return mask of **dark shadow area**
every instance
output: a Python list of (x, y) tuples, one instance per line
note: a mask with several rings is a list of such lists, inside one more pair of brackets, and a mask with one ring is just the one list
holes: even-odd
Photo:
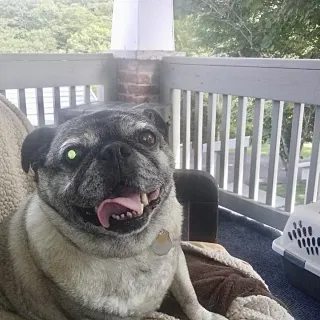
[(242, 216), (239, 216), (224, 210), (220, 209), (219, 214), (218, 241), (221, 244), (228, 250), (231, 255), (246, 261), (251, 264), (266, 282), (274, 296), (282, 301), (288, 308), (296, 320), (315, 320), (320, 318), (320, 302), (312, 298), (293, 286), (286, 278), (282, 268), (281, 257), (272, 250), (272, 241), (279, 236), (278, 232), (254, 221), (248, 219)]

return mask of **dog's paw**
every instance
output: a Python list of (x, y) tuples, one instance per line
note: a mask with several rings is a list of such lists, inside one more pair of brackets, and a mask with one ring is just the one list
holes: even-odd
[(215, 320), (227, 320), (227, 318), (219, 314), (212, 314), (212, 318), (210, 319)]
[(228, 319), (223, 316), (219, 314), (213, 313), (212, 313), (206, 310), (203, 311), (202, 320), (226, 320)]
[(153, 320), (151, 319), (160, 320), (179, 320), (175, 318), (164, 314), (162, 313), (157, 312), (153, 312), (149, 314), (148, 315), (148, 316), (143, 319), (146, 320)]

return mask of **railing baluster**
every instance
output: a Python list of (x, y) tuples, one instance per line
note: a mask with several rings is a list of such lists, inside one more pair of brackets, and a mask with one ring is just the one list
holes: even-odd
[(259, 179), (260, 167), (261, 153), (262, 137), (263, 127), (264, 113), (264, 109), (265, 99), (256, 99), (254, 109), (254, 123), (253, 127), (252, 148), (251, 156), (250, 173), (249, 194), (249, 198), (257, 201), (259, 192)]
[(180, 168), (180, 123), (181, 101), (181, 90), (177, 89), (173, 89), (171, 93), (172, 113), (172, 148), (175, 159), (175, 166), (176, 168)]
[(1, 95), (6, 96), (6, 90), (0, 90), (0, 94), (3, 94)]
[(318, 188), (319, 184), (320, 166), (320, 106), (316, 106), (316, 109), (314, 125), (312, 145), (312, 151), (310, 163), (308, 182), (307, 187), (306, 200), (306, 204), (312, 203), (317, 201)]
[(44, 106), (43, 89), (41, 88), (37, 88), (37, 108), (38, 122), (38, 126), (44, 126), (45, 124), (45, 119)]
[(76, 106), (76, 88), (75, 86), (71, 86), (70, 89), (70, 105), (71, 107)]
[(184, 131), (183, 152), (183, 168), (186, 169), (190, 169), (190, 156), (191, 130), (191, 92), (189, 91), (183, 91), (183, 117)]
[(228, 184), (228, 168), (229, 146), (230, 127), (231, 109), (231, 95), (223, 95), (222, 115), (221, 126), (221, 145), (220, 168), (220, 187), (227, 190)]
[(272, 124), (271, 139), (270, 148), (269, 165), (268, 172), (267, 187), (266, 204), (270, 205), (274, 207), (275, 205), (277, 185), (278, 166), (279, 162), (279, 156), (280, 144), (281, 132), (283, 113), (283, 101), (273, 101), (272, 120)]
[(18, 90), (19, 102), (19, 109), (26, 115), (27, 115), (26, 102), (26, 100), (25, 89), (20, 89)]
[(212, 175), (214, 175), (215, 165), (215, 159), (214, 155), (215, 151), (215, 135), (216, 125), (217, 103), (217, 94), (214, 94), (210, 93), (208, 99), (208, 113), (207, 134), (207, 149), (206, 170)]
[(104, 85), (97, 85), (96, 88), (97, 96), (97, 100), (100, 101), (107, 101), (106, 92)]
[(53, 88), (54, 94), (54, 124), (57, 125), (59, 124), (59, 115), (61, 108), (61, 102), (60, 87), (55, 87)]
[(244, 151), (245, 133), (246, 127), (247, 105), (247, 97), (239, 97), (239, 103), (237, 119), (236, 145), (235, 155), (234, 170), (234, 192), (242, 196), (243, 184), (243, 178), (244, 164), (245, 166), (244, 159)]
[(286, 191), (285, 206), (285, 211), (289, 212), (293, 212), (295, 204), (296, 189), (299, 159), (300, 153), (301, 137), (303, 122), (304, 108), (304, 104), (295, 103), (294, 107), (291, 134), (290, 143), (289, 160), (288, 164), (287, 181)]
[(196, 92), (195, 95), (195, 120), (194, 137), (193, 141), (194, 151), (194, 168), (198, 170), (202, 170), (202, 156), (203, 148), (202, 144), (203, 124), (203, 92)]
[(85, 102), (86, 104), (91, 102), (91, 94), (90, 85), (86, 85), (85, 88)]

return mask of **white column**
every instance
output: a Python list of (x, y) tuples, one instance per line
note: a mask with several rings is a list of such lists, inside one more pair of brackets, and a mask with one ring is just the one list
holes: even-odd
[(140, 51), (175, 51), (174, 38), (174, 28), (173, 5), (173, 0), (114, 0), (113, 9), (112, 34), (111, 43), (111, 50)]

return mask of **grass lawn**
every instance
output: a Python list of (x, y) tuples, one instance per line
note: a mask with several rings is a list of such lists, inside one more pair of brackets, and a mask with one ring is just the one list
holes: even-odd
[(305, 143), (303, 146), (301, 153), (301, 157), (306, 158), (310, 158), (311, 156), (312, 147), (312, 143)]
[[(312, 144), (310, 143), (305, 143), (303, 146), (300, 156), (303, 158), (310, 158), (311, 156)], [(261, 148), (261, 154), (264, 155), (269, 155), (270, 151), (270, 145), (268, 144), (263, 144)], [(251, 154), (252, 150), (252, 149), (251, 145), (248, 149), (248, 154)]]
[[(296, 200), (295, 202), (298, 206), (298, 204), (304, 204), (304, 202), (306, 183), (304, 182), (297, 182), (296, 195)], [(311, 143), (305, 143), (300, 154), (301, 158), (307, 159), (311, 157), (312, 145)], [(278, 184), (277, 187), (277, 193), (276, 191), (277, 196), (285, 198), (286, 194), (286, 184)], [(270, 145), (268, 144), (263, 144), (261, 148), (261, 154), (267, 156), (268, 156), (270, 152)], [(260, 189), (266, 191), (268, 185), (264, 184), (260, 184)], [(251, 146), (249, 149), (248, 147), (248, 154), (251, 154), (252, 150)]]
[[(306, 185), (307, 184), (299, 182), (297, 183), (296, 194), (296, 199), (295, 203), (298, 205), (300, 204), (304, 204), (305, 191)], [(285, 198), (286, 194), (286, 185), (284, 184), (278, 184), (277, 187), (277, 193), (276, 191), (277, 196)], [(266, 191), (267, 189), (267, 185), (265, 184), (260, 184), (260, 189)]]

